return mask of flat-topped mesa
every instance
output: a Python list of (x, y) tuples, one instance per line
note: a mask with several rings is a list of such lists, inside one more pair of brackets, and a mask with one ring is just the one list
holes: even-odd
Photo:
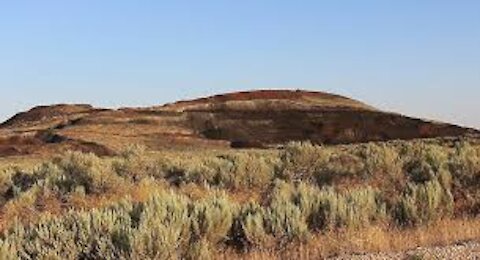
[(296, 110), (321, 111), (324, 110), (355, 110), (353, 111), (363, 110), (374, 111), (376, 109), (361, 102), (338, 95), (328, 93), (297, 90), (257, 90), (253, 91), (236, 92), (196, 99), (177, 102), (160, 107), (160, 109), (180, 112), (187, 111), (217, 111), (221, 110), (252, 111), (262, 111), (269, 110), (273, 111)]

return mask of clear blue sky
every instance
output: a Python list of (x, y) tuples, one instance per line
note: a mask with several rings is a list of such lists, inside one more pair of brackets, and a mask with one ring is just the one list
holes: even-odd
[(176, 100), (229, 91), (263, 88), (297, 88), (333, 92), (357, 98), (380, 108), (410, 115), (447, 121), (480, 128), (480, 1), (413, 0), (343, 1), (291, 1), (274, 0), (210, 1), (86, 0), (30, 1), (17, 0), (0, 2), (0, 121), (33, 105), (64, 102), (75, 103), (89, 103), (106, 107), (154, 105)]

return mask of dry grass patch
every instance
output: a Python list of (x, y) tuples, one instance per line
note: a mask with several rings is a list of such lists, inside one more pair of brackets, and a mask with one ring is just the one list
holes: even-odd
[(259, 250), (246, 253), (240, 253), (233, 251), (224, 252), (218, 256), (218, 259), (227, 259), (231, 258), (240, 259), (322, 259), (333, 256), (368, 253), (391, 252), (402, 252), (420, 247), (447, 246), (460, 242), (476, 240), (480, 238), (480, 219), (459, 219), (457, 220), (445, 220), (434, 223), (432, 225), (410, 229), (394, 229), (392, 230), (387, 227), (377, 226), (373, 226), (357, 230), (349, 230), (330, 232), (312, 237), (307, 243), (297, 243), (291, 244), (283, 248), (274, 248), (267, 250)]

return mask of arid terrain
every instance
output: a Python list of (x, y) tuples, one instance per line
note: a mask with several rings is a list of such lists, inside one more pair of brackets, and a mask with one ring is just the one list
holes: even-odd
[(319, 259), (475, 259), (479, 256), (480, 226), (480, 143), (479, 130), (386, 112), (349, 98), (321, 92), (274, 90), (261, 90), (226, 94), (144, 108), (103, 109), (85, 105), (65, 105), (40, 106), (18, 114), (0, 125), (0, 259)]
[(321, 144), (339, 144), (358, 143), (371, 141), (406, 140), (421, 138), (454, 137), (478, 134), (478, 131), (440, 122), (433, 122), (381, 111), (355, 100), (336, 95), (318, 92), (275, 90), (258, 91), (233, 93), (145, 108), (125, 108), (116, 110), (97, 108), (87, 105), (57, 105), (36, 107), (26, 112), (20, 113), (0, 125), (0, 156), (27, 155), (31, 154), (44, 155), (72, 149), (104, 155), (112, 155), (131, 144), (141, 144), (153, 150), (177, 147), (235, 148), (263, 148), (279, 146), (291, 141), (308, 141)]

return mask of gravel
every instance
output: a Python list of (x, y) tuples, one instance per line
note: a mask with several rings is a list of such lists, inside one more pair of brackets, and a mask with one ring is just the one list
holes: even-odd
[(329, 259), (344, 260), (350, 259), (357, 260), (382, 259), (429, 259), (480, 259), (480, 243), (476, 242), (465, 242), (463, 243), (459, 243), (451, 246), (439, 247), (433, 247), (423, 248), (421, 247), (403, 252), (391, 253), (371, 253), (365, 254), (347, 255), (343, 255), (331, 258)]

